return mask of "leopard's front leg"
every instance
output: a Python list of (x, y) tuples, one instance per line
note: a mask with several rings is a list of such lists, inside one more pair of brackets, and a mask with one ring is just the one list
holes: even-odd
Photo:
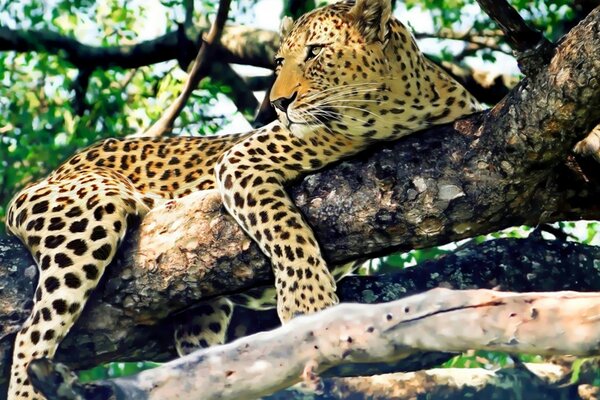
[(295, 137), (276, 121), (235, 146), (225, 153), (216, 169), (216, 176), (225, 206), (242, 227), (258, 244), (263, 252), (271, 259), (277, 292), (278, 314), (284, 322), (298, 314), (311, 313), (337, 303), (338, 299), (335, 293), (335, 283), (326, 265), (313, 232), (287, 194), (283, 185), (303, 173), (315, 170), (339, 158), (353, 147), (351, 143), (338, 140), (326, 132), (314, 132), (302, 138)]

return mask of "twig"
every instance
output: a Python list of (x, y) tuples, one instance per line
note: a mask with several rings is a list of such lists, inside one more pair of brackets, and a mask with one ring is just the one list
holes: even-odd
[(431, 39), (448, 40), (461, 41), (474, 44), (482, 48), (484, 47), (507, 54), (509, 53), (499, 45), (497, 43), (498, 36), (494, 36), (489, 31), (487, 35), (477, 33), (473, 35), (470, 31), (464, 32), (455, 32), (451, 30), (442, 30), (436, 33), (420, 32), (413, 33), (416, 39), (423, 39), (427, 38)]
[(77, 76), (77, 77), (73, 83), (74, 94), (73, 103), (73, 107), (75, 114), (81, 116), (85, 111), (87, 107), (85, 97), (89, 83), (90, 77), (94, 69), (86, 67), (81, 67)]
[(178, 97), (156, 122), (145, 132), (140, 136), (151, 137), (158, 137), (170, 132), (174, 122), (184, 107), (189, 97), (200, 81), (206, 76), (205, 72), (209, 57), (212, 51), (214, 44), (218, 42), (222, 33), (227, 17), (231, 0), (220, 0), (219, 7), (216, 18), (197, 55), (187, 81), (182, 92)]

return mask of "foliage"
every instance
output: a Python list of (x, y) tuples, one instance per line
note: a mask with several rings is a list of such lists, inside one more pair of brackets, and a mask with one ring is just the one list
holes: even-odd
[(98, 380), (107, 379), (132, 375), (147, 369), (153, 368), (161, 364), (151, 362), (117, 362), (99, 366), (85, 371), (79, 371), (79, 378), (82, 383)]
[[(470, 29), (474, 32), (481, 33), (487, 30), (495, 30), (497, 25), (481, 12), (475, 0), (406, 0), (405, 3), (408, 9), (417, 7), (431, 12), (434, 20), (434, 27), (436, 31), (442, 28), (456, 28), (461, 26)], [(564, 23), (573, 17), (572, 1), (564, 0), (514, 0), (509, 3), (518, 10), (521, 15), (535, 27), (545, 33), (550, 40), (554, 41), (564, 34)]]

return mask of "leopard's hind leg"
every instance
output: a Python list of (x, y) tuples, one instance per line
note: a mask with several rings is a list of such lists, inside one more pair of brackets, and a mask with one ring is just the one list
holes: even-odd
[(20, 237), (30, 250), (38, 266), (39, 276), (32, 312), (17, 335), (13, 356), (8, 399), (39, 399), (43, 398), (31, 386), (26, 371), (31, 360), (43, 357), (52, 358), (60, 342), (75, 322), (90, 294), (97, 284), (107, 264), (111, 261), (126, 230), (128, 216), (145, 214), (149, 209), (142, 194), (135, 191), (127, 179), (114, 171), (96, 169), (79, 172), (71, 177), (62, 176), (58, 179), (50, 177), (24, 190), (10, 203), (7, 221), (9, 231)]
[(224, 344), (227, 338), (227, 332), (233, 311), (233, 303), (226, 297), (220, 297), (209, 300), (203, 302), (185, 314), (189, 316), (175, 329), (175, 344), (177, 352), (181, 356), (186, 355), (196, 350), (206, 348), (215, 345)]
[[(235, 293), (204, 301), (193, 309), (186, 311), (186, 318), (180, 321), (175, 330), (175, 345), (179, 355), (184, 356), (194, 351), (216, 345), (223, 344), (227, 341), (237, 337), (245, 336), (245, 332), (239, 330), (240, 326), (234, 327), (228, 332), (231, 322), (234, 307), (242, 307), (257, 311), (262, 311), (276, 308), (277, 304), (276, 296), (277, 292), (274, 286), (253, 287), (240, 293)], [(341, 264), (332, 266), (331, 271), (333, 277), (337, 281), (356, 270), (365, 260), (361, 259)]]

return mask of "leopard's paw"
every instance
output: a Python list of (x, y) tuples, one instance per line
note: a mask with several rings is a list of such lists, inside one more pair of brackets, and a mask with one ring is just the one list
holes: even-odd
[(576, 153), (587, 156), (591, 155), (600, 163), (600, 125), (597, 125), (588, 135), (586, 138), (580, 141), (575, 145), (574, 150)]
[(339, 300), (335, 292), (336, 287), (335, 282), (327, 269), (323, 269), (318, 271), (313, 271), (307, 268), (299, 272), (289, 273), (282, 277), (276, 279), (278, 314), (281, 320), (285, 322), (296, 316), (306, 314), (311, 314), (326, 308), (337, 304)]

